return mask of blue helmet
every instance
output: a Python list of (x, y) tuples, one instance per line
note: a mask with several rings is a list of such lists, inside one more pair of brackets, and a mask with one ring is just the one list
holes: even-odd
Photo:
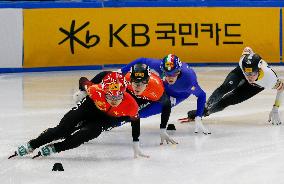
[(180, 61), (179, 57), (175, 56), (177, 55), (170, 54), (166, 56), (162, 61), (160, 66), (161, 70), (166, 74), (164, 75), (172, 76), (179, 72), (180, 71), (181, 71), (182, 62)]

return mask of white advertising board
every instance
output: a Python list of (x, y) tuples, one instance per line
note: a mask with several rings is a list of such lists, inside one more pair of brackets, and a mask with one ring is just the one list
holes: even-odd
[(23, 34), (23, 24), (22, 9), (0, 9), (0, 68), (21, 68), (22, 66)]

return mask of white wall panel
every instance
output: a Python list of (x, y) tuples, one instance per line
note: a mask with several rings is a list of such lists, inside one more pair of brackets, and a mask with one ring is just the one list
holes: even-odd
[(23, 24), (22, 9), (0, 9), (0, 68), (18, 68), (22, 67), (23, 34)]

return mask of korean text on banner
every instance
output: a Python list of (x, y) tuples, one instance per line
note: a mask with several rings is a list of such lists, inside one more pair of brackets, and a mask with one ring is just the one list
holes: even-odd
[(237, 62), (242, 50), (246, 46), (250, 46), (265, 58), (268, 62), (279, 62), (279, 8), (103, 8), (97, 9), (87, 8), (85, 9), (28, 9), (24, 10), (24, 67), (74, 66), (110, 64), (116, 64), (127, 63), (139, 57), (146, 57), (161, 58), (169, 53), (177, 54), (183, 61), (192, 62)]

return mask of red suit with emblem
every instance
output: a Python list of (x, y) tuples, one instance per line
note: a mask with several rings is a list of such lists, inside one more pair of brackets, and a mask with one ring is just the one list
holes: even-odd
[[(102, 85), (98, 84), (92, 84), (94, 85), (90, 85), (87, 89), (88, 96), (93, 100), (96, 107), (107, 114), (107, 115), (116, 117), (127, 116), (134, 117), (138, 114), (137, 113), (138, 106), (136, 102), (131, 96), (131, 95), (126, 92), (124, 94), (123, 101), (116, 107), (112, 107), (106, 100), (106, 95), (104, 91), (102, 89)], [(134, 108), (129, 109), (132, 105)]]
[[(63, 151), (77, 147), (86, 142), (99, 136), (103, 130), (105, 130), (113, 126), (113, 122), (131, 121), (132, 127), (132, 132), (133, 140), (137, 142), (140, 134), (140, 124), (138, 114), (138, 105), (131, 95), (126, 92), (126, 85), (124, 77), (120, 74), (116, 72), (112, 72), (104, 77), (102, 84), (94, 84), (87, 79), (83, 77), (80, 80), (80, 85), (88, 92), (88, 96), (84, 99), (68, 112), (64, 116), (56, 127), (49, 128), (43, 132), (35, 139), (30, 140), (26, 145), (21, 145), (12, 157), (18, 155), (23, 156), (33, 151), (34, 149), (41, 148), (37, 156), (42, 155), (46, 156), (50, 154)], [(63, 140), (52, 144), (51, 142), (61, 139)]]

